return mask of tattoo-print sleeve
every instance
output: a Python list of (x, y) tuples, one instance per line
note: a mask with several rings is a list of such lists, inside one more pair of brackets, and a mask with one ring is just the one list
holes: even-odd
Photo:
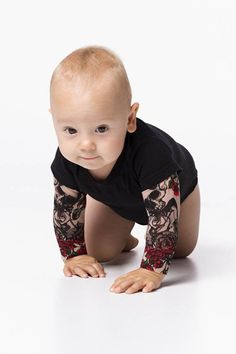
[(159, 273), (167, 274), (170, 264), (175, 252), (178, 235), (178, 225), (180, 206), (180, 188), (178, 176), (177, 174), (173, 174), (160, 183), (142, 192), (145, 206), (149, 219), (146, 234), (146, 244), (140, 267)]
[(54, 197), (53, 220), (53, 224), (56, 237), (59, 247), (63, 261), (67, 259), (87, 253), (86, 247), (84, 239), (84, 214), (86, 202), (86, 196), (84, 193), (80, 192), (77, 193), (77, 197), (66, 194), (62, 189), (60, 184), (54, 177), (54, 186), (55, 190)]

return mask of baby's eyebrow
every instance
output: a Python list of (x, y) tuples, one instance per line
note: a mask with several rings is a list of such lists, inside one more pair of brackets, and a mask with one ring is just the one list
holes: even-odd
[(58, 121), (57, 119), (58, 123), (71, 123), (73, 122), (65, 119), (58, 119)]
[[(64, 119), (62, 118), (57, 120), (59, 124), (60, 123), (64, 124), (64, 123), (68, 124), (72, 124), (77, 123), (68, 119)], [(99, 124), (112, 121), (114, 119), (110, 118), (106, 118), (102, 119), (99, 123), (99, 121), (93, 123), (96, 124), (94, 125)]]

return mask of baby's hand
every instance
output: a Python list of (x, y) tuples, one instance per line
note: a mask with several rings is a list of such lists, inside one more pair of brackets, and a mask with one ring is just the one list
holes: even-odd
[(87, 278), (89, 273), (92, 277), (103, 277), (106, 275), (102, 266), (94, 257), (86, 255), (81, 255), (79, 256), (73, 257), (66, 260), (65, 263), (63, 271), (65, 276), (79, 275), (80, 277)]
[(112, 291), (116, 293), (120, 293), (124, 292), (130, 294), (130, 293), (134, 293), (140, 290), (144, 292), (149, 292), (160, 287), (161, 282), (165, 275), (161, 273), (157, 273), (143, 268), (139, 268), (124, 275), (117, 278), (110, 289), (110, 291)]

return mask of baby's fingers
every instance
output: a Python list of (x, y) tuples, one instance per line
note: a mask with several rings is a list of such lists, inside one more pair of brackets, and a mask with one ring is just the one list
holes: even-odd
[(98, 263), (94, 263), (92, 264), (83, 264), (83, 268), (87, 273), (93, 277), (98, 277), (103, 276), (101, 275), (105, 273), (104, 272), (101, 268), (101, 265)]
[(64, 271), (65, 276), (68, 276), (77, 275), (84, 278), (89, 276), (88, 275), (88, 274), (92, 276), (93, 277), (101, 277), (105, 276), (105, 273), (103, 267), (97, 262), (91, 264), (71, 265), (65, 264), (63, 271)]
[(71, 277), (73, 273), (72, 272), (68, 266), (66, 264), (63, 269), (64, 275), (67, 276)]
[(88, 277), (87, 273), (82, 269), (79, 266), (71, 265), (66, 264), (63, 269), (64, 275), (67, 276), (71, 277), (73, 275), (78, 275), (82, 277)]
[(97, 270), (97, 272), (98, 276), (102, 277), (105, 276), (105, 272), (103, 266), (99, 263), (97, 262), (91, 265)]

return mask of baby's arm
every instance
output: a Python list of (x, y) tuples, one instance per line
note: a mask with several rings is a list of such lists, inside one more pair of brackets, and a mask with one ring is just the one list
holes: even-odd
[(54, 229), (57, 241), (59, 246), (63, 261), (70, 258), (81, 255), (87, 254), (86, 246), (84, 239), (84, 214), (86, 202), (86, 194), (69, 188), (65, 186), (60, 184), (54, 176), (54, 185), (55, 191), (54, 198), (53, 221)]
[(148, 292), (160, 287), (161, 282), (168, 271), (171, 260), (174, 255), (177, 243), (179, 214), (180, 210), (180, 186), (177, 174), (172, 174), (171, 176), (147, 189), (142, 192), (145, 206), (148, 216), (148, 225), (146, 233), (146, 244), (140, 267), (117, 278), (110, 289), (116, 293), (125, 292), (130, 294), (139, 291)]
[(144, 201), (145, 207), (149, 217), (148, 227), (146, 233), (146, 244), (140, 267), (165, 275), (167, 274), (170, 264), (175, 252), (178, 234), (178, 223), (180, 208), (180, 188), (178, 176), (177, 174), (173, 174), (160, 183), (142, 192), (142, 194)]

